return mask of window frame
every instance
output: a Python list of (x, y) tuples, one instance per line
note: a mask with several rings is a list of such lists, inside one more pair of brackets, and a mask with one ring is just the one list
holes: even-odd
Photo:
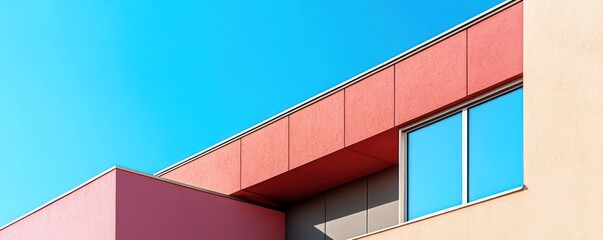
[[(469, 100), (461, 103), (428, 117), (400, 128), (398, 140), (399, 152), (398, 160), (399, 176), (399, 224), (405, 224), (418, 221), (452, 211), (515, 192), (524, 189), (525, 183), (521, 186), (469, 202), (468, 187), (468, 109), (523, 87), (523, 77)], [(408, 133), (426, 126), (458, 113), (462, 113), (462, 204), (445, 209), (409, 220), (408, 219)]]

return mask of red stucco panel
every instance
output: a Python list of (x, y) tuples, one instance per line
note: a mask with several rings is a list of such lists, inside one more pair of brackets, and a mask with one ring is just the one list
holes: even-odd
[(420, 117), (442, 108), (461, 99), (466, 96), (466, 32), (463, 31), (418, 53), (415, 55), (396, 64), (395, 69), (395, 105), (396, 125), (401, 125)]
[(377, 73), (345, 89), (345, 145), (349, 146), (373, 136), (394, 127), (394, 67), (392, 66)]
[(283, 118), (243, 138), (241, 144), (241, 187), (244, 188), (251, 186), (282, 173), (288, 170), (289, 163), (288, 158), (288, 118)]
[(336, 151), (344, 147), (344, 92), (341, 91), (290, 115), (290, 170)]
[(230, 194), (240, 190), (241, 177), (240, 158), (241, 148), (240, 150), (241, 141), (237, 140), (206, 155), (169, 172), (161, 177), (198, 187), (226, 194)]
[(512, 80), (523, 73), (523, 3), (519, 3), (487, 19), (468, 29), (468, 91), (470, 95), (486, 89), (496, 86), (508, 80)]
[(115, 188), (116, 184), (116, 172), (113, 170), (94, 180), (82, 187), (33, 213), (5, 228), (0, 230), (0, 239), (5, 240), (30, 240), (34, 239), (57, 240), (73, 240), (88, 239), (111, 240), (115, 239), (115, 230), (116, 208), (115, 202), (116, 194)]

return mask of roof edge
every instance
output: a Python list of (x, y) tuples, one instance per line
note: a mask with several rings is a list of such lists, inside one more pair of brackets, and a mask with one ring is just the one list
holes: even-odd
[[(160, 181), (194, 190), (204, 192), (215, 196), (237, 201), (253, 205), (262, 206), (251, 202), (244, 199), (238, 198), (221, 193), (198, 187), (187, 184), (164, 178), (154, 175), (134, 170), (124, 167), (114, 165), (89, 179), (75, 187), (52, 199), (48, 201), (36, 208), (26, 213), (6, 224), (0, 227), (0, 231), (1, 231), (37, 212), (54, 203), (71, 194), (106, 175), (107, 174), (113, 171), (119, 170), (130, 173)], [(268, 209), (276, 210), (272, 208)]]
[(425, 41), (365, 71), (300, 103), (293, 106), (259, 123), (228, 138), (173, 164), (155, 173), (156, 176), (161, 176), (177, 168), (214, 151), (226, 145), (236, 141), (264, 127), (304, 108), (337, 92), (362, 80), (380, 71), (416, 54), (429, 47), (461, 31), (465, 30), (474, 25), (524, 0), (505, 0), (505, 1), (465, 21)]
[(69, 195), (91, 183), (96, 180), (113, 171), (120, 168), (120, 167), (114, 165), (89, 179), (73, 188), (54, 198), (48, 201), (36, 208), (26, 213), (6, 224), (0, 227), (0, 231), (1, 231), (16, 223), (33, 214)]

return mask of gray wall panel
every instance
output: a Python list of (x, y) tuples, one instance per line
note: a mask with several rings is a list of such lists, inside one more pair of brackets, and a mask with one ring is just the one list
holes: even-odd
[(326, 215), (327, 219), (326, 228), (327, 239), (335, 239), (333, 240), (346, 239), (367, 233), (367, 178), (363, 178), (328, 191), (326, 194)]
[(325, 218), (325, 194), (323, 193), (307, 199), (306, 199), (296, 203), (287, 209), (286, 214), (286, 240), (325, 240)]
[(398, 224), (398, 167), (395, 166), (363, 178), (340, 186), (317, 195), (293, 204), (286, 210), (286, 240), (320, 240), (347, 239)]
[(398, 192), (398, 166), (395, 166), (369, 176), (368, 179), (368, 231), (370, 232), (380, 230), (398, 224), (399, 195)]

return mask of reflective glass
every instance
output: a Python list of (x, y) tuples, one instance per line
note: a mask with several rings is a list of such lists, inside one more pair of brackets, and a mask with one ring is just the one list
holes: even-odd
[(468, 183), (469, 202), (523, 185), (523, 91), (521, 88), (469, 109), (468, 116)]
[(457, 205), (462, 204), (462, 115), (459, 113), (409, 133), (407, 146), (408, 152), (408, 218), (409, 220)]

